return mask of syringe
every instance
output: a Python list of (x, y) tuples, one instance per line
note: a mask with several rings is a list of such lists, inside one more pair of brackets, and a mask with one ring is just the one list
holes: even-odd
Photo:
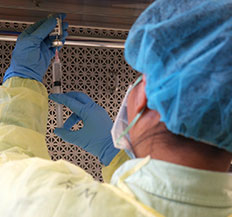
[[(62, 76), (62, 67), (61, 62), (59, 58), (59, 55), (58, 48), (62, 46), (63, 44), (63, 42), (61, 40), (63, 34), (62, 23), (62, 19), (61, 17), (57, 17), (56, 19), (57, 21), (57, 25), (53, 32), (49, 35), (51, 36), (55, 36), (55, 38), (52, 44), (54, 48), (55, 46), (56, 48), (55, 55), (55, 59), (52, 66), (53, 68), (53, 92), (56, 93), (62, 93), (62, 82), (61, 84)], [(59, 128), (63, 127), (63, 105), (56, 103), (56, 111), (57, 123), (57, 127)]]
[[(62, 93), (61, 79), (62, 79), (62, 68), (61, 62), (59, 58), (59, 53), (57, 48), (55, 54), (55, 59), (52, 66), (53, 68), (53, 92), (56, 93)], [(57, 127), (59, 128), (63, 127), (63, 105), (56, 103), (56, 111), (57, 123)]]

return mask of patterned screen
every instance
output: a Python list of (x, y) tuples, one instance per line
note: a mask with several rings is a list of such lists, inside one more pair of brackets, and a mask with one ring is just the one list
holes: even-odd
[[(63, 81), (62, 86), (64, 92), (75, 91), (81, 91), (87, 94), (97, 103), (106, 109), (113, 121), (114, 120), (126, 91), (129, 84), (135, 80), (138, 74), (127, 65), (123, 57), (123, 49), (117, 49), (64, 46), (61, 51), (60, 54), (63, 65)], [(47, 143), (49, 152), (53, 160), (64, 159), (83, 168), (96, 179), (102, 181), (101, 170), (101, 166), (97, 158), (86, 152), (74, 145), (66, 143), (56, 136), (53, 131), (56, 126), (56, 119), (55, 106), (53, 102), (49, 101), (49, 112), (47, 130)], [(69, 30), (70, 35), (75, 35), (79, 36), (108, 38), (125, 39), (128, 33), (128, 31), (91, 28), (85, 28), (71, 27)], [(15, 43), (11, 42), (0, 42), (0, 67), (1, 79), (4, 72), (10, 64), (11, 53), (14, 47)], [(0, 30), (17, 31), (21, 31), (27, 27), (27, 24), (11, 23), (0, 23)], [(52, 80), (51, 65), (44, 79), (44, 83), (50, 94), (52, 91)], [(70, 109), (64, 108), (64, 119), (67, 119), (71, 113)], [(77, 129), (82, 126), (82, 122), (73, 128)]]

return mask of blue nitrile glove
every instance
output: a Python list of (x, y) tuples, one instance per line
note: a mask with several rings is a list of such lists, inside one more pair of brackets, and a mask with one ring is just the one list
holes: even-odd
[[(56, 48), (52, 47), (52, 42), (54, 39), (54, 37), (50, 37), (49, 35), (57, 25), (56, 17), (60, 16), (63, 20), (66, 15), (64, 14), (56, 14), (58, 15), (51, 16), (36, 23), (30, 26), (23, 32), (19, 36), (15, 47), (13, 52), (10, 66), (5, 73), (4, 79), (3, 80), (4, 82), (8, 79), (12, 77), (18, 77), (34, 79), (41, 82), (45, 73), (46, 72), (51, 60), (55, 53)], [(64, 22), (63, 25), (63, 34), (62, 41), (64, 42), (68, 34), (67, 32), (68, 24)]]
[[(107, 166), (112, 160), (119, 151), (119, 150), (114, 147), (111, 135), (111, 130), (113, 123), (106, 111), (102, 107), (97, 104), (89, 97), (85, 94), (80, 92), (71, 92), (63, 94), (52, 94), (48, 97), (58, 103), (63, 104), (69, 108), (74, 112), (65, 123), (63, 128), (56, 128), (54, 133), (59, 136), (64, 140), (70, 143), (77, 145), (81, 147), (88, 152), (89, 152), (98, 157), (103, 164)], [(72, 126), (78, 122), (82, 120), (84, 124), (83, 128), (77, 131), (71, 131)]]

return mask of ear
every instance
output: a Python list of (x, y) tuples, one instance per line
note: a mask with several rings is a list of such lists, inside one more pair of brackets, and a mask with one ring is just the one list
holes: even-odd
[(139, 85), (138, 86), (137, 90), (136, 105), (137, 103), (136, 109), (137, 111), (135, 112), (139, 113), (145, 106), (146, 108), (147, 103), (146, 92), (145, 94), (146, 79), (145, 75), (143, 75), (143, 79)]

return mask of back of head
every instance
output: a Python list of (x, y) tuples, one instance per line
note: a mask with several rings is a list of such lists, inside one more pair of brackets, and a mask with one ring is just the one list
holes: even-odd
[(168, 130), (175, 134), (180, 135), (227, 150), (232, 153), (232, 60), (232, 0), (158, 0), (145, 10), (134, 24), (127, 39), (125, 49), (125, 57), (128, 63), (136, 70), (146, 75), (146, 95), (148, 100), (147, 104), (148, 108), (159, 112), (161, 116), (161, 121), (164, 122)]

